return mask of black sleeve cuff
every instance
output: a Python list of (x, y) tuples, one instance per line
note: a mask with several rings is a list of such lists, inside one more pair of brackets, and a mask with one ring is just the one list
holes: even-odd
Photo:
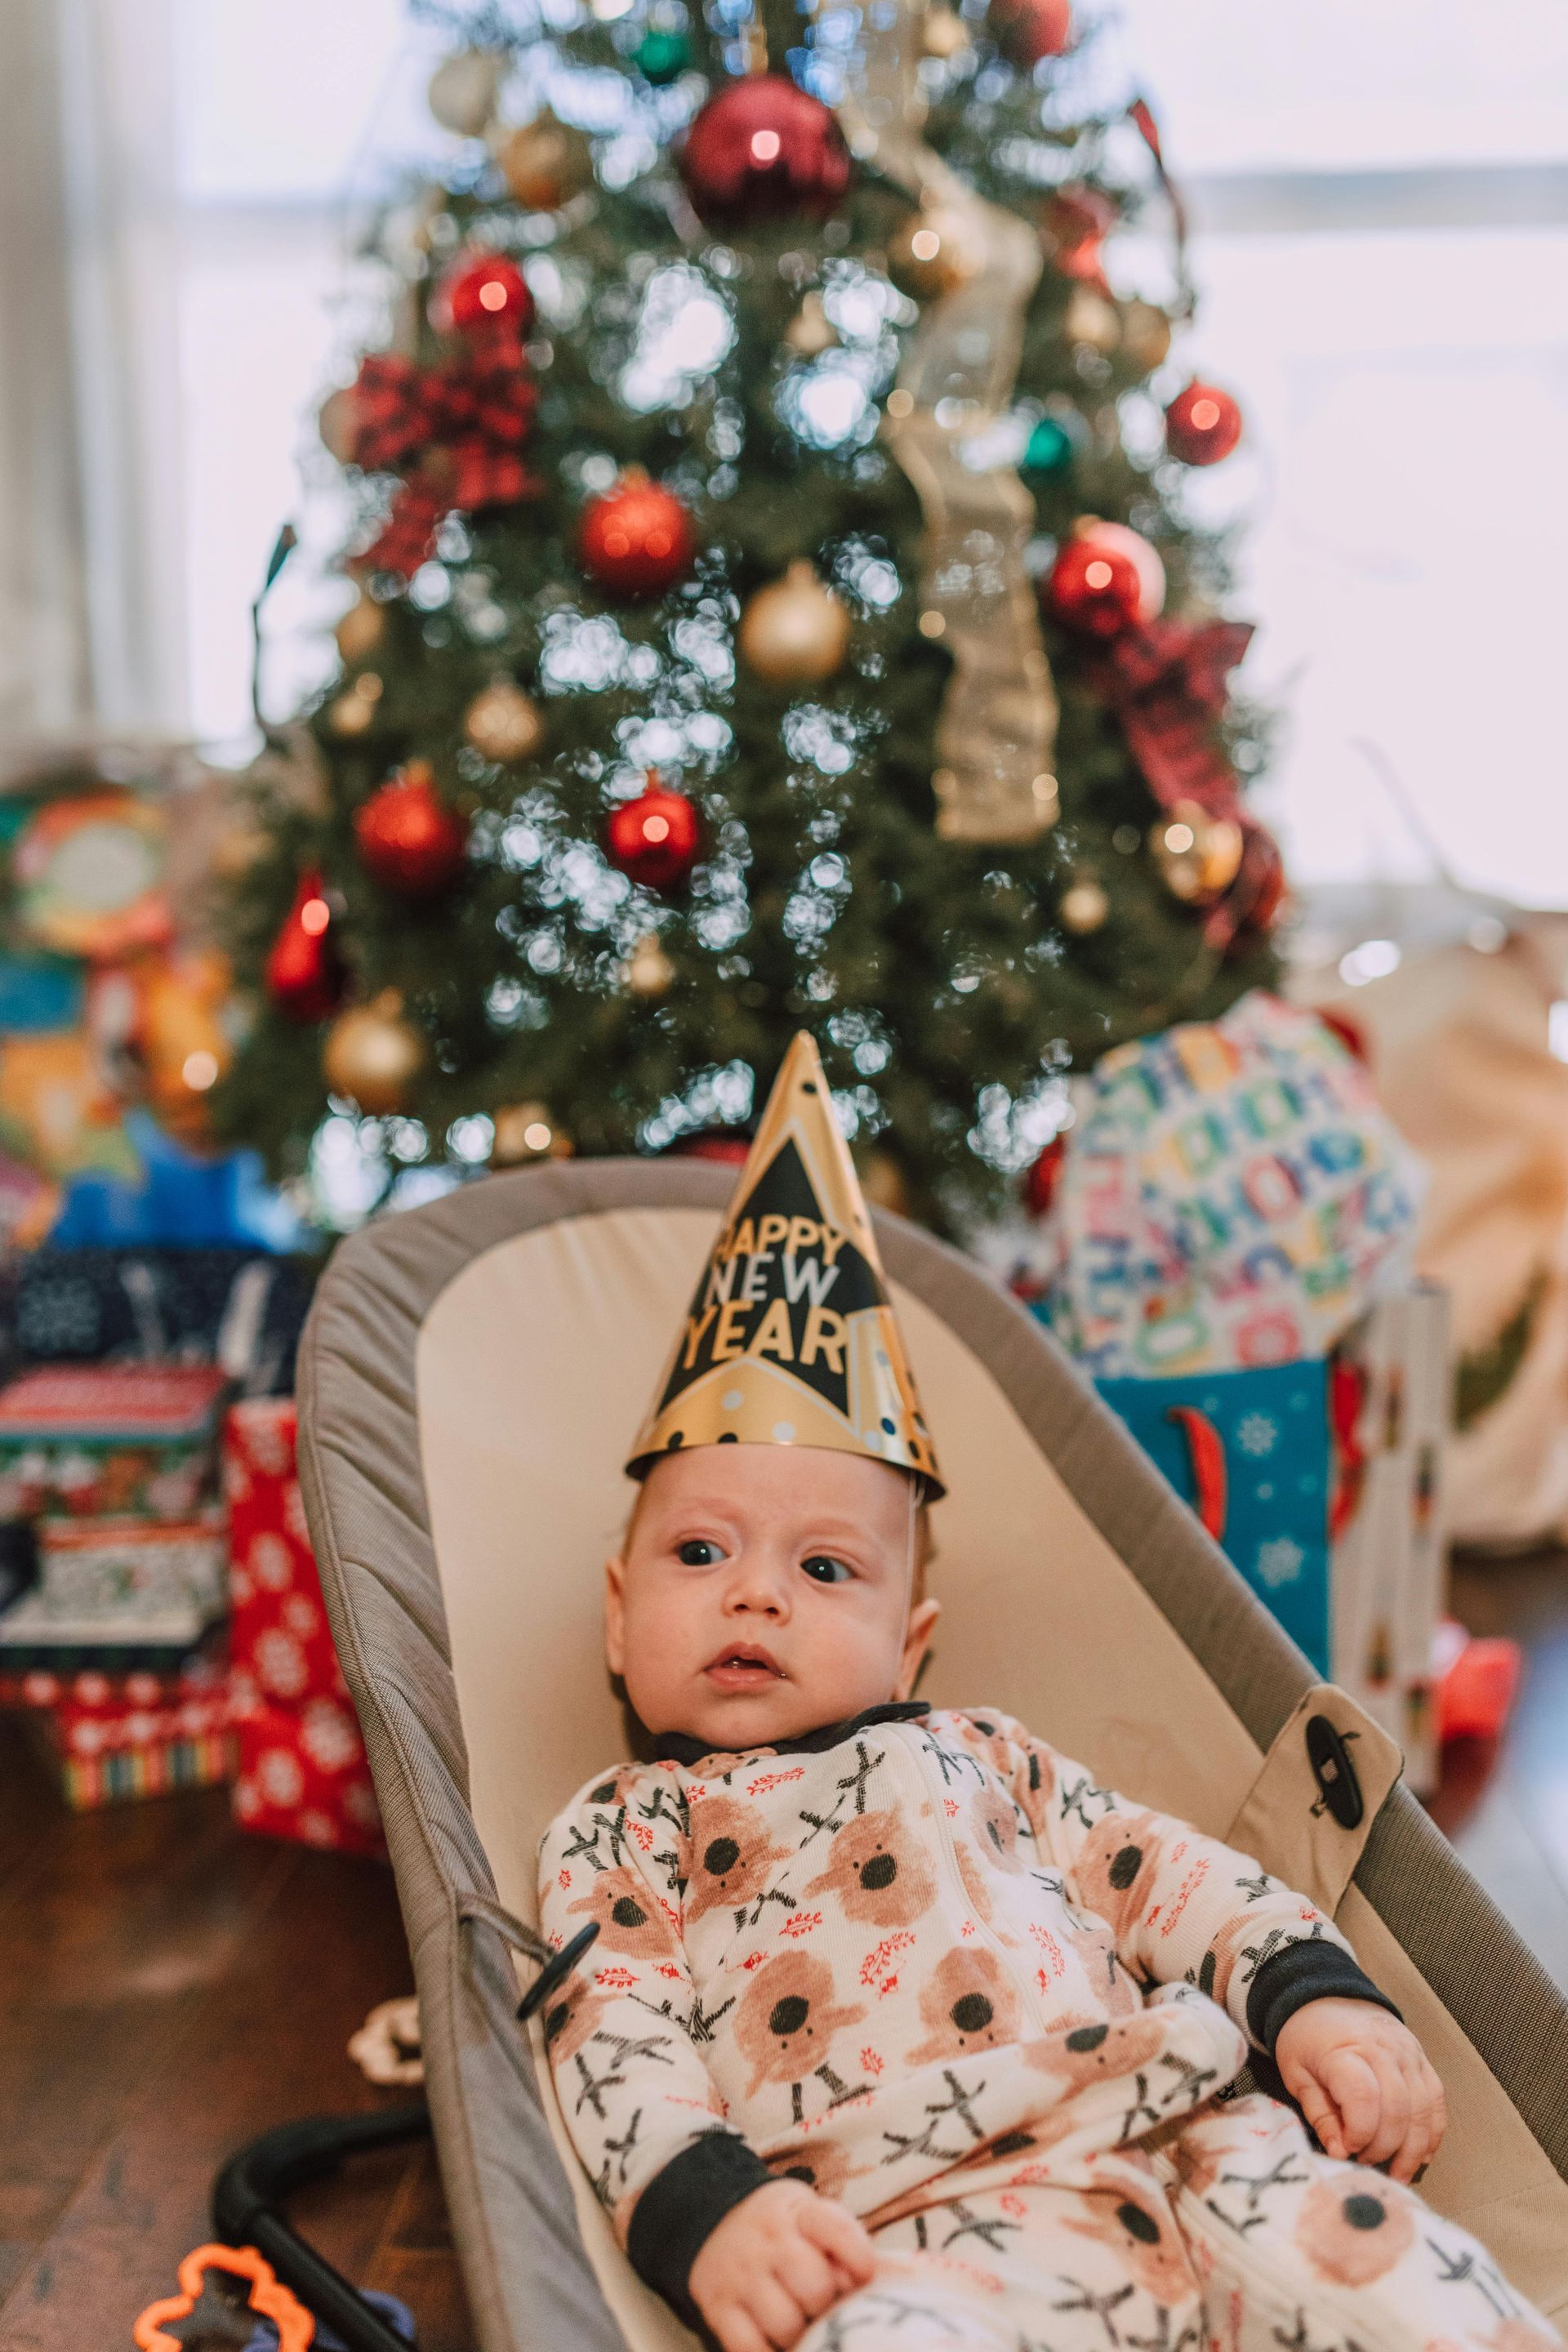
[(688, 2326), (696, 2331), (703, 2325), (689, 2293), (689, 2272), (707, 2239), (730, 2210), (774, 2177), (744, 2140), (731, 2133), (712, 2129), (695, 2139), (656, 2175), (643, 2191), (633, 2212), (626, 2251), (638, 2276), (662, 2296)]
[(1361, 2000), (1378, 2005), (1401, 2019), (1401, 2012), (1339, 1945), (1321, 1939), (1302, 1939), (1278, 1951), (1258, 1969), (1247, 1993), (1247, 2021), (1250, 2038), (1272, 2059), (1279, 2035), (1289, 2019), (1308, 2003), (1324, 1998)]

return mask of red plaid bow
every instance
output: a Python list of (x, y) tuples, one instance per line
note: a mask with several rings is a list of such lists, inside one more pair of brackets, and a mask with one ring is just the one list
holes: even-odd
[(508, 330), (489, 338), (472, 338), (463, 355), (426, 369), (394, 352), (367, 353), (353, 387), (354, 461), (367, 472), (400, 472), (405, 476), (380, 534), (357, 560), (363, 567), (411, 575), (430, 554), (437, 528), (446, 512), (515, 502), (530, 490), (532, 480), (517, 453), (532, 420), (537, 396), (514, 332)]
[(363, 360), (353, 390), (355, 461), (367, 471), (402, 471), (407, 460), (438, 445), (488, 446), (499, 451), (513, 449), (526, 436), (538, 395), (514, 344), (423, 369), (395, 352), (370, 353)]
[(1228, 676), (1246, 653), (1253, 633), (1250, 625), (1217, 621), (1194, 627), (1174, 621), (1159, 621), (1125, 631), (1083, 658), (1085, 679), (1116, 714), (1130, 749), (1156, 800), (1166, 808), (1178, 800), (1196, 801), (1212, 815), (1235, 814), (1236, 779), (1219, 736), (1218, 722), (1226, 705)]
[(1205, 938), (1211, 947), (1222, 952), (1239, 951), (1270, 929), (1287, 894), (1281, 853), (1269, 832), (1256, 820), (1239, 810), (1236, 811), (1245, 839), (1240, 868), (1226, 895), (1208, 911), (1205, 923)]

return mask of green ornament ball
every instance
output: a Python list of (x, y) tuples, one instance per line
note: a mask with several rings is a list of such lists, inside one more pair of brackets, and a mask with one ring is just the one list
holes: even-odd
[(646, 80), (658, 88), (671, 83), (684, 71), (689, 60), (689, 43), (684, 32), (675, 29), (654, 29), (646, 35), (634, 52), (635, 63)]
[(1067, 429), (1054, 418), (1043, 417), (1037, 422), (1030, 435), (1023, 457), (1023, 471), (1031, 475), (1054, 478), (1064, 474), (1071, 464), (1073, 454), (1073, 442)]

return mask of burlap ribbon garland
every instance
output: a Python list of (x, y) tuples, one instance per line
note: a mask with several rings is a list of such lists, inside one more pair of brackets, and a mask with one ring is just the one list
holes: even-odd
[(963, 457), (1003, 415), (1013, 394), (1025, 310), (1043, 267), (1038, 237), (1016, 215), (980, 198), (922, 142), (919, 77), (926, 0), (864, 0), (859, 40), (838, 114), (850, 147), (916, 200), (962, 262), (963, 282), (930, 303), (908, 347), (884, 425), (885, 437), (920, 498), (926, 527), (922, 624), (949, 648), (955, 663), (936, 733), (938, 829), (942, 837), (977, 842), (1026, 841), (1050, 826), (1058, 810), (1053, 763), (1058, 710), (1034, 593), (1022, 557), (1035, 520), (1035, 503), (1014, 466), (973, 466)]

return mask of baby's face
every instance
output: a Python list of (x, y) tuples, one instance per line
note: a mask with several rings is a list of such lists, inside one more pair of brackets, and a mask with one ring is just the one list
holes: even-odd
[(909, 1694), (939, 1607), (929, 1600), (908, 1611), (912, 1492), (907, 1474), (864, 1457), (822, 1450), (738, 1443), (666, 1454), (650, 1469), (625, 1555), (607, 1562), (606, 1651), (637, 1714), (650, 1732), (683, 1731), (719, 1749), (773, 1744)]

